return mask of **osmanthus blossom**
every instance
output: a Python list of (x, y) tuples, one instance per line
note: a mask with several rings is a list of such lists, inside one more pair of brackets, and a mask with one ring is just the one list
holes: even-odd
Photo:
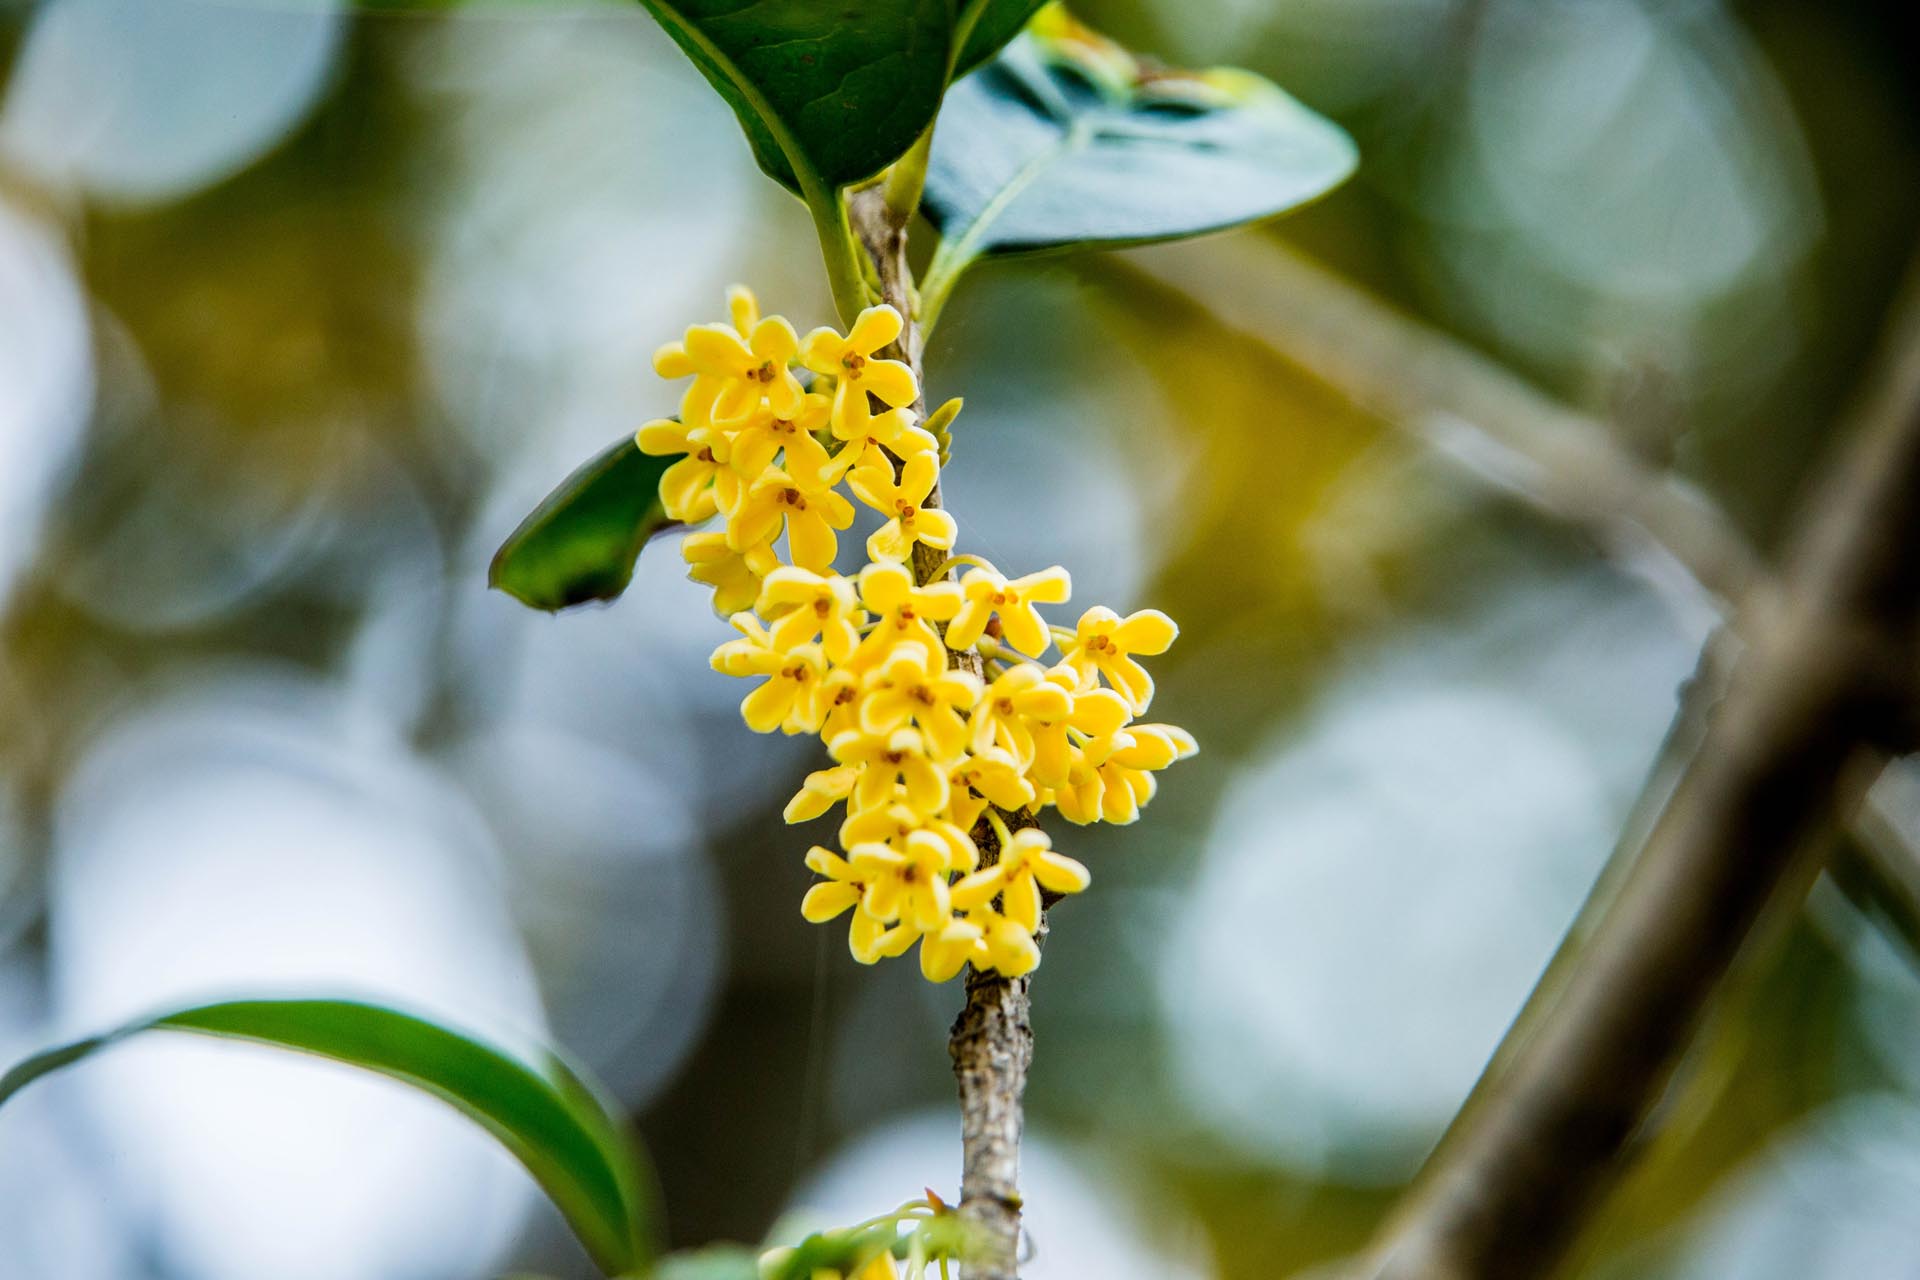
[(869, 395), (894, 409), (909, 406), (919, 397), (919, 387), (910, 366), (901, 361), (877, 357), (877, 353), (892, 344), (902, 332), (903, 320), (891, 306), (881, 305), (863, 310), (845, 336), (828, 326), (811, 330), (798, 350), (799, 359), (810, 371), (835, 380), (831, 417), (837, 434), (844, 440), (865, 434), (865, 425), (872, 416)]
[(964, 602), (949, 628), (949, 644), (959, 648), (971, 648), (980, 640), (991, 617), (998, 617), (1003, 642), (1021, 654), (1033, 659), (1045, 651), (1051, 644), (1050, 631), (1035, 605), (1065, 603), (1070, 597), (1070, 577), (1064, 568), (1057, 566), (1011, 580), (990, 569), (972, 569), (960, 579)]
[[(1134, 723), (1153, 698), (1153, 681), (1136, 659), (1165, 652), (1178, 629), (1159, 611), (1086, 610), (1073, 630), (1049, 625), (1038, 607), (1068, 602), (1071, 578), (1060, 565), (1010, 578), (975, 555), (955, 555), (926, 583), (909, 567), (917, 545), (951, 554), (961, 531), (950, 513), (927, 505), (939, 481), (941, 446), (915, 408), (921, 391), (909, 366), (881, 355), (902, 332), (900, 316), (885, 305), (864, 310), (846, 335), (821, 327), (797, 342), (787, 321), (763, 314), (747, 289), (729, 292), (729, 322), (694, 326), (655, 355), (661, 376), (690, 379), (678, 421), (655, 420), (638, 433), (645, 452), (680, 456), (662, 479), (662, 503), (676, 520), (724, 519), (724, 528), (691, 532), (680, 543), (692, 578), (715, 588), (714, 605), (740, 633), (713, 652), (715, 670), (759, 682), (742, 701), (742, 716), (755, 731), (819, 734), (832, 763), (809, 774), (783, 811), (788, 822), (812, 821), (844, 805), (837, 850), (816, 844), (805, 857), (818, 879), (801, 904), (810, 922), (849, 918), (849, 950), (864, 964), (918, 949), (922, 974), (942, 982), (969, 966), (1017, 977), (1039, 964), (1038, 928), (1043, 901), (1084, 891), (1091, 879), (1083, 864), (1057, 851), (1034, 820), (1051, 809), (1070, 822), (1132, 822), (1155, 791), (1155, 772), (1197, 750), (1192, 736), (1174, 726)], [(836, 572), (837, 535), (855, 514), (841, 486), (883, 518), (857, 574)], [(958, 583), (947, 575), (954, 564), (970, 566)], [(958, 401), (934, 425), (944, 433)]]
[(869, 506), (890, 518), (867, 539), (868, 558), (877, 562), (906, 562), (917, 542), (941, 550), (952, 549), (957, 538), (957, 524), (950, 512), (925, 506), (938, 478), (939, 466), (936, 454), (923, 452), (909, 456), (896, 468), (888, 463), (856, 466), (849, 474), (848, 483), (857, 496)]

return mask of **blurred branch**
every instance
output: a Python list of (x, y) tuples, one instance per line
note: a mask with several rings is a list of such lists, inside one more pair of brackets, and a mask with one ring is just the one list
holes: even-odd
[[(1743, 536), (1699, 488), (1632, 455), (1615, 426), (1556, 400), (1485, 355), (1391, 307), (1339, 275), (1271, 237), (1240, 235), (1170, 245), (1101, 259), (1098, 270), (1141, 276), (1184, 295), (1226, 324), (1271, 347), (1358, 405), (1417, 436), (1553, 519), (1581, 525), (1609, 554), (1643, 563), (1649, 551), (1678, 572), (1658, 575), (1663, 586), (1684, 577), (1683, 594), (1725, 616), (1753, 590), (1771, 581), (1771, 571)], [(1869, 811), (1853, 824), (1834, 869), (1852, 898), (1871, 897), (1920, 954), (1920, 849)], [(1697, 730), (1664, 749), (1658, 775), (1668, 786), (1698, 742)], [(1665, 791), (1642, 797), (1649, 823)], [(1596, 896), (1611, 897), (1611, 877)]]
[(1368, 1256), (1366, 1274), (1400, 1280), (1536, 1275), (1551, 1269), (1617, 1173), (1726, 973), (1770, 904), (1785, 906), (1803, 894), (1836, 826), (1851, 821), (1853, 838), (1838, 869), (1908, 925), (1920, 900), (1920, 871), (1911, 846), (1873, 809), (1854, 812), (1889, 752), (1911, 749), (1914, 735), (1915, 616), (1920, 586), (1920, 301), (1907, 289), (1842, 455), (1801, 517), (1784, 574), (1776, 578), (1711, 502), (1688, 484), (1633, 457), (1610, 425), (1554, 401), (1487, 358), (1398, 313), (1316, 264), (1272, 242), (1243, 237), (1134, 256), (1150, 277), (1198, 297), (1211, 312), (1278, 349), (1359, 404), (1479, 463), (1492, 452), (1495, 473), (1540, 510), (1587, 526), (1611, 549), (1636, 542), (1659, 547), (1736, 620), (1712, 642), (1613, 864), (1450, 1131)]
[(1712, 501), (1689, 483), (1632, 455), (1610, 425), (1550, 397), (1488, 357), (1389, 306), (1335, 273), (1269, 237), (1238, 235), (1148, 249), (1108, 261), (1114, 271), (1142, 273), (1191, 297), (1222, 321), (1271, 346), (1364, 409), (1408, 429), (1554, 516), (1584, 526), (1610, 550), (1657, 548), (1722, 605), (1740, 600), (1763, 572), (1758, 556)]
[[(961, 1107), (963, 1162), (960, 1214), (979, 1228), (978, 1252), (964, 1263), (963, 1274), (973, 1280), (1017, 1280), (1021, 1201), (1018, 1189), (1019, 1153), (1023, 1127), (1023, 1097), (1033, 1050), (1028, 975), (1015, 979), (968, 969), (965, 1004), (951, 1031), (949, 1042)], [(876, 265), (882, 300), (898, 309), (906, 323), (892, 355), (910, 363), (923, 391), (912, 407), (914, 414), (925, 416), (925, 384), (921, 336), (914, 321), (913, 282), (907, 260), (907, 229), (913, 207), (889, 201), (886, 185), (874, 185), (852, 194), (853, 228)], [(918, 542), (913, 549), (913, 575), (922, 585), (939, 576), (946, 553)], [(983, 867), (996, 862), (999, 850), (996, 834), (983, 818), (972, 833)], [(981, 655), (972, 651), (950, 653), (950, 661), (984, 677)], [(923, 505), (941, 507), (941, 491), (937, 482)], [(1031, 819), (1008, 814), (1010, 826), (1031, 825)], [(1046, 922), (1043, 914), (1035, 939), (1044, 942)]]
[(1916, 606), (1920, 604), (1920, 325), (1909, 295), (1846, 446), (1803, 511), (1780, 585), (1755, 587), (1732, 626), (1739, 650), (1708, 714), (1704, 736), (1634, 857), (1618, 896), (1600, 906), (1590, 937), (1563, 967), (1565, 982), (1541, 984), (1519, 1024), (1369, 1255), (1364, 1274), (1396, 1280), (1541, 1275), (1553, 1266), (1617, 1174), (1629, 1144), (1638, 1137), (1721, 980), (1769, 905), (1783, 908), (1806, 892), (1822, 834), (1850, 817), (1888, 753), (1912, 746)]

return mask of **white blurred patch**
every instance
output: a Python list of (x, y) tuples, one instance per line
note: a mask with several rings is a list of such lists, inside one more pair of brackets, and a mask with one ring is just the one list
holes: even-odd
[(555, 1038), (633, 1109), (642, 1106), (664, 1085), (694, 1045), (712, 1010), (725, 957), (721, 888), (693, 813), (693, 799), (641, 767), (631, 756), (529, 724), (474, 738), (453, 754), (461, 773), (499, 835), (512, 887), (509, 896), (541, 981)]
[[(1195, 1280), (1215, 1274), (1195, 1226), (1148, 1215), (1143, 1200), (1121, 1184), (1095, 1151), (1055, 1143), (1029, 1129), (1023, 1139), (1020, 1179), (1025, 1227), (1033, 1257), (1019, 1269), (1026, 1280)], [(944, 1111), (897, 1120), (859, 1138), (808, 1179), (790, 1205), (791, 1220), (805, 1222), (808, 1230), (850, 1225), (922, 1196), (921, 1187), (930, 1186), (950, 1202), (956, 1202), (960, 1143), (958, 1116)]]
[(39, 6), (12, 75), (0, 122), (0, 156), (53, 186), (116, 202), (142, 203), (172, 200), (219, 181), (247, 166), (283, 138), (310, 110), (326, 87), (347, 21), (336, 3), (324, 0), (284, 5), (215, 3), (205, 0), (48, 0)]
[(86, 300), (63, 242), (48, 229), (0, 204), (0, 614), (4, 612), (16, 576), (30, 561), (38, 545), (41, 525), (56, 488), (77, 452), (94, 396), (94, 366)]
[(1693, 648), (1646, 599), (1596, 575), (1514, 591), (1458, 632), (1431, 630), (1357, 665), (1294, 735), (1227, 792), (1197, 879), (1165, 933), (1162, 997), (1188, 1102), (1226, 1145), (1344, 1180), (1389, 1182), (1404, 1178), (1466, 1094), (1551, 955), (1615, 838), (1617, 825), (1660, 739)]
[[(73, 1126), (58, 1109), (21, 1101), (14, 1101), (0, 1117), (0, 1274), (11, 1280), (140, 1280), (145, 1274), (133, 1258), (132, 1242), (122, 1237), (112, 1201), (100, 1192), (97, 1150), (81, 1150)], [(0, 964), (0, 1061), (10, 1064), (45, 1047), (44, 1023), (38, 1006), (39, 982), (26, 964)]]
[[(590, 10), (518, 20), (453, 20), (422, 42), (409, 79), (444, 121), (448, 182), (429, 211), (431, 243), (422, 307), (426, 360), (439, 395), (460, 427), (506, 465), (552, 483), (646, 418), (672, 413), (680, 392), (653, 376), (650, 353), (696, 320), (725, 318), (724, 288), (741, 270), (737, 247), (763, 212), (754, 203), (760, 185), (735, 122), (673, 47), (637, 10)], [(788, 310), (795, 301), (769, 292), (761, 298), (768, 310)]]
[[(113, 721), (74, 773), (59, 800), (49, 922), (51, 982), (60, 1031), (94, 1030), (173, 1003), (246, 994), (338, 994), (374, 998), (475, 1030), (512, 1049), (525, 1049), (542, 1018), (532, 979), (502, 902), (498, 867), (487, 830), (458, 793), (393, 742), (375, 739), (336, 693), (286, 673), (266, 671), (178, 689)], [(346, 1069), (255, 1048), (155, 1039), (124, 1046), (72, 1077), (89, 1121), (114, 1148), (116, 1182), (172, 1269), (199, 1277), (404, 1277), (476, 1274), (496, 1264), (532, 1199), (529, 1179), (489, 1138), (436, 1102)]]
[(1920, 1251), (1920, 1218), (1912, 1209), (1920, 1197), (1920, 1112), (1909, 1098), (1870, 1094), (1834, 1103), (1799, 1124), (1736, 1172), (1683, 1231), (1678, 1246), (1662, 1261), (1636, 1257), (1632, 1264), (1603, 1274), (1645, 1280), (1911, 1280)]

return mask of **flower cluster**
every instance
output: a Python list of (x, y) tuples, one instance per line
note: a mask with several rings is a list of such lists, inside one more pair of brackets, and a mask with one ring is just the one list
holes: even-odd
[[(712, 655), (717, 671), (761, 679), (740, 708), (754, 731), (820, 734), (834, 765), (811, 774), (785, 809), (788, 822), (810, 821), (845, 803), (837, 850), (815, 845), (806, 862), (820, 877), (801, 907), (817, 923), (851, 912), (850, 949), (865, 964), (919, 946), (923, 974), (942, 982), (968, 964), (1014, 977), (1034, 969), (1043, 894), (1070, 895), (1088, 886), (1088, 870), (1057, 851), (1032, 817), (1048, 806), (1072, 823), (1132, 822), (1155, 791), (1154, 772), (1197, 750), (1192, 736), (1173, 725), (1136, 723), (1151, 703), (1154, 683), (1137, 658), (1164, 653), (1178, 632), (1166, 614), (1089, 608), (1072, 629), (1049, 625), (1036, 606), (1066, 603), (1070, 577), (1058, 566), (1010, 579), (976, 556), (952, 554), (958, 531), (951, 515), (928, 502), (940, 478), (939, 444), (913, 410), (920, 391), (908, 365), (878, 355), (900, 336), (902, 318), (888, 305), (864, 310), (845, 335), (820, 327), (802, 339), (783, 317), (761, 315), (752, 294), (737, 286), (729, 295), (731, 322), (695, 326), (655, 355), (657, 373), (690, 380), (677, 419), (647, 422), (636, 438), (647, 454), (680, 455), (660, 480), (667, 515), (693, 524), (719, 515), (724, 529), (689, 534), (682, 544), (692, 577), (713, 587), (715, 606), (740, 634)], [(885, 521), (865, 542), (867, 564), (852, 577), (834, 571), (839, 539), (855, 517), (842, 486)], [(930, 582), (918, 581), (910, 565), (922, 544), (946, 561)], [(999, 856), (983, 866), (978, 843), (992, 836)]]

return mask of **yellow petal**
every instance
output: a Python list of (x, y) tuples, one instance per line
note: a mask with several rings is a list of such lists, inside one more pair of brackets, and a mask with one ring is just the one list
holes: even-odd
[(1030, 657), (1036, 657), (1045, 651), (1053, 641), (1043, 618), (1031, 605), (1020, 605), (1003, 609), (1000, 613), (1003, 637), (1012, 648)]
[(870, 360), (863, 371), (857, 385), (886, 405), (897, 407), (911, 405), (919, 393), (918, 384), (912, 371), (906, 364), (893, 360)]
[(1090, 873), (1084, 865), (1069, 857), (1047, 849), (1034, 855), (1029, 859), (1034, 878), (1048, 891), (1058, 894), (1070, 894), (1084, 891), (1090, 884)]
[(902, 318), (897, 310), (888, 303), (865, 308), (854, 322), (847, 335), (845, 346), (863, 356), (867, 356), (895, 341), (903, 329)]
[(1151, 656), (1166, 652), (1178, 634), (1178, 627), (1170, 617), (1159, 610), (1147, 609), (1131, 614), (1114, 629), (1113, 638), (1125, 652)]
[(837, 538), (831, 526), (813, 509), (795, 510), (788, 515), (787, 529), (791, 558), (796, 565), (822, 572), (830, 570), (837, 551)]
[(803, 917), (813, 923), (824, 923), (835, 918), (854, 906), (860, 899), (860, 889), (846, 883), (829, 881), (812, 885), (803, 898), (801, 909)]
[(869, 537), (866, 543), (866, 550), (870, 560), (897, 564), (905, 562), (911, 553), (913, 541), (903, 530), (899, 519), (895, 518), (886, 522)]
[(696, 371), (684, 345), (678, 342), (673, 342), (662, 345), (654, 352), (652, 364), (657, 375), (666, 379), (675, 379), (691, 375)]
[(758, 363), (740, 335), (726, 324), (693, 325), (686, 332), (684, 345), (687, 357), (701, 373), (738, 376)]
[(799, 352), (801, 364), (819, 374), (836, 374), (841, 372), (840, 362), (845, 350), (845, 340), (831, 327), (823, 326), (809, 332), (801, 342)]
[(1068, 572), (1064, 567), (1056, 565), (1014, 580), (1010, 585), (1024, 598), (1037, 603), (1064, 604), (1070, 597), (1071, 584)]
[(672, 419), (656, 419), (643, 424), (636, 433), (636, 446), (644, 453), (657, 456), (691, 452), (685, 425)]

